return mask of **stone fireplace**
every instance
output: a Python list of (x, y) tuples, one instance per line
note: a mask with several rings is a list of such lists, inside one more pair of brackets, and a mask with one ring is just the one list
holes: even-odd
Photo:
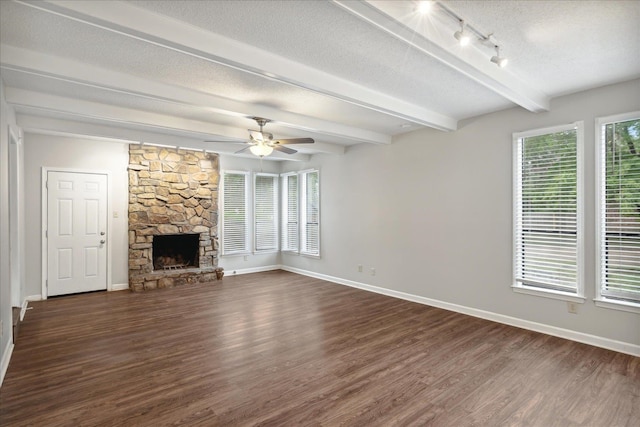
[(195, 151), (147, 146), (131, 145), (129, 151), (129, 284), (131, 291), (139, 291), (176, 286), (188, 283), (208, 282), (216, 280), (217, 256), (217, 222), (218, 212), (217, 201), (219, 172), (217, 155)]

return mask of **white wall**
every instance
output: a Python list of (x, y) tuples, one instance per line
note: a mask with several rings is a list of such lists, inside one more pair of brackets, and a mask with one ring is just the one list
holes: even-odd
[[(515, 108), (472, 119), (462, 123), (458, 131), (447, 133), (431, 130), (418, 131), (399, 136), (391, 146), (355, 146), (343, 156), (314, 156), (308, 164), (288, 163), (283, 169), (319, 168), (321, 176), (321, 259), (282, 254), (284, 265), (453, 304), (634, 345), (640, 345), (640, 315), (595, 306), (592, 299), (595, 295), (595, 227), (594, 124), (595, 117), (640, 110), (640, 79), (559, 98), (553, 101), (550, 112), (535, 114)], [(583, 120), (585, 125), (586, 217), (586, 294), (589, 300), (579, 307), (578, 314), (569, 314), (564, 301), (514, 293), (511, 289), (512, 278), (512, 132), (528, 130), (573, 122)], [(357, 272), (357, 264), (364, 265), (364, 273)], [(370, 268), (376, 268), (375, 277), (370, 274)]]
[[(252, 272), (280, 264), (280, 257), (279, 253), (265, 253), (261, 254), (257, 254), (222, 256), (219, 253), (218, 265), (225, 269), (225, 275), (233, 275), (234, 271), (241, 272)], [(236, 157), (221, 154), (219, 163), (221, 174), (223, 170), (249, 171), (253, 172), (280, 173), (282, 162), (278, 161), (262, 160), (250, 158)], [(219, 222), (221, 221), (221, 217), (219, 217)]]
[(2, 325), (0, 329), (0, 385), (8, 365), (12, 347), (11, 272), (10, 260), (9, 207), (9, 126), (15, 127), (16, 123), (14, 110), (8, 106), (5, 99), (3, 82), (0, 78), (0, 321)]
[[(26, 273), (26, 296), (38, 296), (42, 294), (41, 283), (41, 208), (41, 175), (43, 167), (77, 169), (92, 171), (106, 171), (110, 173), (110, 183), (109, 194), (112, 210), (109, 214), (111, 218), (111, 238), (110, 242), (112, 258), (111, 283), (116, 285), (128, 283), (128, 159), (128, 144), (88, 139), (25, 133), (24, 140), (25, 201), (27, 208), (26, 218), (25, 247), (29, 264)], [(113, 218), (114, 211), (118, 213), (118, 218)]]

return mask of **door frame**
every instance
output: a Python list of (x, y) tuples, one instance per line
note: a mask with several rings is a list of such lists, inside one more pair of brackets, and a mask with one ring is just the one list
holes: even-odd
[(24, 255), (23, 251), (24, 231), (23, 232), (24, 220), (22, 215), (24, 215), (23, 204), (23, 165), (21, 161), (23, 148), (20, 130), (9, 126), (8, 128), (9, 142), (9, 152), (8, 150), (9, 161), (9, 248), (10, 266), (9, 267), (11, 288), (11, 307), (22, 307), (24, 272)]
[(47, 180), (49, 172), (57, 172), (76, 173), (100, 175), (106, 175), (107, 179), (107, 240), (108, 244), (107, 251), (107, 265), (106, 269), (107, 291), (112, 291), (112, 280), (111, 276), (112, 266), (112, 215), (109, 214), (112, 212), (112, 202), (111, 191), (112, 185), (111, 181), (112, 177), (110, 172), (105, 170), (101, 170), (70, 168), (41, 167), (41, 195), (42, 193), (41, 206), (42, 210), (41, 217), (41, 248), (42, 254), (41, 279), (42, 299), (46, 300), (48, 296), (47, 282), (48, 278), (48, 243), (47, 239), (48, 207), (48, 195)]

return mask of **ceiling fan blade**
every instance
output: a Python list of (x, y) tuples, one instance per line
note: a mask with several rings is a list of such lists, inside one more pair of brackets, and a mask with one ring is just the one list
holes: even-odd
[(314, 140), (311, 138), (293, 138), (291, 139), (279, 139), (275, 141), (272, 142), (275, 144), (281, 145), (296, 144), (307, 144), (314, 143)]
[(226, 141), (218, 140), (205, 140), (202, 142), (220, 143), (231, 143), (238, 144), (247, 143), (243, 141), (234, 141), (224, 140)]
[(273, 149), (287, 154), (293, 154), (297, 153), (297, 150), (296, 150), (286, 147), (278, 145), (272, 145)]
[(234, 153), (234, 154), (238, 154), (243, 152), (249, 149), (252, 145), (248, 145), (243, 148), (235, 152)]

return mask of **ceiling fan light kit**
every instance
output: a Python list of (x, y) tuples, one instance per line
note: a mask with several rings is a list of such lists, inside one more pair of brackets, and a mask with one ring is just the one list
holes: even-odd
[[(263, 127), (271, 120), (259, 117), (250, 117), (255, 120), (260, 127), (260, 131), (248, 129), (249, 135), (249, 140), (242, 143), (248, 145), (234, 153), (236, 154), (241, 153), (249, 149), (251, 153), (261, 158), (272, 154), (274, 150), (282, 152), (286, 154), (294, 154), (298, 151), (284, 146), (290, 144), (310, 144), (315, 142), (312, 138), (273, 139), (273, 134), (263, 131)], [(207, 142), (238, 143), (234, 141), (204, 141)]]
[(250, 146), (249, 149), (251, 153), (259, 157), (264, 157), (269, 155), (274, 151), (273, 147), (271, 147), (263, 143), (258, 143), (258, 144)]

